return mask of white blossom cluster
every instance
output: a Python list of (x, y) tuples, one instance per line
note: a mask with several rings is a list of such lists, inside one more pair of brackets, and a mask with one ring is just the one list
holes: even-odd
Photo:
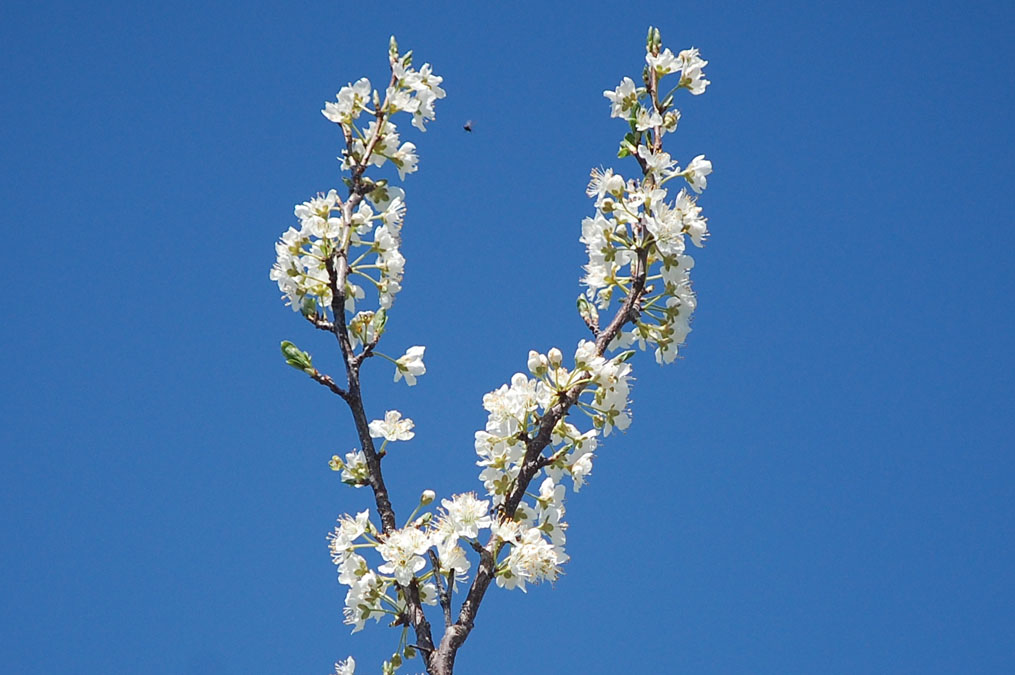
[[(363, 628), (367, 620), (398, 616), (407, 608), (403, 592), (415, 579), (422, 603), (432, 605), (438, 602), (434, 574), (439, 574), (442, 583), (454, 585), (464, 579), (471, 566), (462, 544), (471, 549), (483, 530), (491, 528), (494, 524), (488, 500), (479, 500), (474, 493), (464, 493), (442, 500), (436, 515), (430, 511), (416, 518), (419, 507), (405, 527), (383, 534), (369, 519), (369, 511), (360, 512), (354, 517), (343, 514), (328, 538), (332, 560), (338, 567), (338, 580), (348, 588), (344, 613), (346, 623), (353, 626), (353, 633)], [(358, 551), (374, 548), (381, 564), (372, 567)], [(425, 491), (420, 502), (421, 507), (432, 503), (435, 497), (432, 491)], [(436, 569), (428, 562), (431, 552), (439, 562)]]
[[(664, 134), (675, 130), (681, 114), (672, 108), (672, 93), (662, 98), (650, 95), (647, 87), (638, 87), (626, 77), (616, 89), (603, 94), (611, 103), (611, 116), (628, 119), (632, 131), (625, 137), (620, 154), (636, 156), (643, 170), (642, 179), (627, 179), (611, 170), (594, 170), (586, 193), (595, 200), (596, 214), (583, 220), (581, 241), (586, 245), (589, 258), (583, 283), (587, 286), (587, 295), (601, 311), (609, 307), (613, 297), (628, 295), (634, 272), (632, 265), (646, 265), (649, 271), (646, 294), (637, 308), (640, 316), (631, 329), (623, 331), (611, 347), (654, 345), (657, 363), (671, 363), (690, 330), (690, 322), (696, 303), (689, 276), (695, 260), (685, 253), (687, 239), (700, 248), (708, 236), (707, 223), (695, 198), (685, 187), (672, 197), (665, 184), (674, 179), (683, 179), (694, 193), (700, 194), (707, 186), (707, 177), (712, 171), (712, 163), (699, 154), (683, 169), (661, 146)], [(702, 78), (704, 64), (696, 49), (684, 50), (675, 56), (668, 50), (649, 49), (645, 60), (657, 79), (674, 72), (680, 75), (676, 89), (687, 89), (693, 94), (701, 94), (710, 82)], [(639, 251), (646, 251), (643, 263), (637, 259)]]
[[(333, 190), (296, 206), (295, 213), (300, 222), (299, 230), (291, 226), (276, 245), (276, 261), (270, 273), (294, 311), (327, 315), (331, 308), (336, 280), (327, 265), (337, 250), (361, 248), (359, 255), (350, 260), (350, 272), (345, 281), (345, 312), (355, 313), (357, 302), (367, 297), (363, 285), (369, 285), (376, 290), (381, 311), (389, 309), (400, 289), (405, 260), (399, 250), (401, 226), (405, 211), (403, 189), (383, 185), (370, 192), (347, 220), (338, 192)], [(362, 312), (351, 320), (351, 336), (359, 342), (369, 341), (383, 327), (384, 311), (378, 312)]]
[(631, 383), (630, 352), (625, 352), (608, 359), (598, 353), (594, 342), (584, 340), (579, 343), (574, 356), (575, 368), (570, 370), (562, 366), (563, 354), (555, 347), (546, 354), (530, 351), (527, 365), (533, 378), (517, 372), (509, 383), (484, 396), (483, 404), (488, 413), (485, 429), (475, 432), (475, 447), (482, 470), (479, 477), (495, 506), (503, 505), (516, 484), (525, 462), (528, 443), (538, 435), (540, 423), (549, 410), (571, 391), (578, 392), (575, 407), (590, 416), (593, 428), (583, 431), (562, 418), (551, 431), (549, 449), (544, 451), (545, 465), (534, 474), (533, 482), (544, 476), (538, 494), (523, 498), (516, 509), (513, 521), (500, 523), (494, 532), (509, 553), (497, 569), (496, 581), (501, 587), (525, 589), (525, 583), (556, 579), (562, 564), (569, 559), (565, 551), (567, 523), (563, 520), (565, 487), (562, 481), (567, 476), (576, 492), (580, 490), (591, 470), (600, 431), (607, 437), (614, 428), (625, 430), (630, 424), (629, 396)]
[[(369, 510), (342, 516), (328, 538), (330, 554), (346, 591), (344, 620), (356, 633), (371, 619), (403, 626), (402, 641), (382, 672), (391, 674), (416, 648), (406, 642), (410, 608), (439, 603), (449, 617), (450, 595), (470, 578), (470, 550), (480, 554), (480, 570), (503, 588), (526, 590), (527, 586), (557, 580), (566, 561), (566, 485), (578, 492), (588, 480), (600, 438), (629, 428), (633, 346), (654, 348), (657, 363), (672, 363), (689, 332), (696, 299), (688, 276), (695, 262), (686, 252), (686, 241), (701, 248), (709, 233), (696, 198), (705, 188), (713, 165), (700, 154), (682, 168), (662, 147), (663, 135), (675, 131), (681, 115), (673, 106), (673, 95), (679, 88), (700, 96), (709, 84), (697, 49), (675, 53), (662, 48), (658, 31), (650, 29), (642, 87), (626, 77), (615, 90), (605, 92), (612, 114), (630, 124), (618, 156), (635, 158), (641, 169), (640, 178), (626, 178), (610, 169), (594, 170), (586, 193), (595, 201), (595, 214), (583, 220), (581, 239), (589, 253), (578, 310), (596, 339), (579, 341), (569, 368), (560, 349), (528, 353), (527, 370), (482, 398), (487, 420), (473, 442), (485, 495), (460, 492), (438, 502), (433, 491), (423, 491), (418, 506), (399, 529), (381, 499), (379, 475), (370, 475), (391, 443), (414, 439), (415, 423), (394, 409), (372, 422), (357, 421), (361, 435), (383, 440), (376, 452), (371, 442), (330, 461), (345, 483), (358, 487), (374, 485), (383, 529), (371, 522)], [(428, 64), (414, 71), (410, 53), (400, 57), (392, 38), (391, 81), (382, 98), (366, 78), (342, 88), (322, 113), (341, 127), (346, 143), (341, 166), (351, 173), (350, 194), (344, 201), (334, 189), (295, 207), (300, 229), (291, 226), (276, 246), (277, 259), (271, 274), (290, 305), (320, 327), (340, 330), (328, 322), (338, 282), (344, 282), (342, 313), (352, 348), (370, 352), (384, 330), (388, 310), (400, 288), (405, 261), (398, 248), (406, 208), (402, 189), (362, 177), (367, 168), (392, 163), (402, 179), (419, 166), (414, 143), (402, 141), (390, 117), (404, 111), (421, 132), (434, 116), (434, 102), (446, 95)], [(396, 360), (394, 378), (412, 385), (426, 372), (423, 346), (412, 346)], [(338, 386), (314, 370), (309, 356), (287, 342), (282, 346), (288, 362), (326, 384)], [(334, 665), (337, 675), (353, 675), (356, 663), (351, 657)], [(377, 293), (377, 309), (356, 309), (366, 296), (365, 287)], [(621, 306), (609, 329), (600, 323), (600, 312)], [(662, 95), (662, 79), (675, 74), (676, 84)], [(672, 195), (674, 178), (687, 184)]]
[[(405, 259), (400, 251), (401, 231), (406, 210), (404, 190), (381, 179), (375, 181), (365, 177), (366, 169), (392, 163), (401, 179), (419, 168), (415, 144), (401, 141), (392, 116), (402, 112), (412, 116), (412, 125), (425, 132), (425, 122), (435, 118), (434, 103), (445, 96), (441, 77), (434, 74), (429, 63), (416, 70), (412, 67), (412, 54), (399, 55), (393, 38), (389, 56), (392, 74), (383, 98), (365, 77), (340, 89), (335, 100), (324, 104), (323, 115), (340, 126), (346, 143), (341, 166), (353, 175), (346, 183), (356, 188), (344, 201), (335, 189), (294, 206), (299, 226), (287, 228), (276, 244), (276, 260), (269, 274), (293, 310), (326, 322), (331, 315), (338, 286), (342, 282), (343, 309), (348, 315), (348, 333), (352, 349), (376, 343), (385, 327), (388, 312), (401, 288)], [(396, 362), (395, 380), (403, 378), (411, 387), (425, 371), (422, 360), (424, 347), (415, 346)], [(357, 311), (358, 305), (367, 298), (368, 291), (376, 295), (377, 308)], [(339, 275), (336, 262), (341, 256), (348, 267)], [(364, 127), (359, 121), (364, 113), (371, 118)]]

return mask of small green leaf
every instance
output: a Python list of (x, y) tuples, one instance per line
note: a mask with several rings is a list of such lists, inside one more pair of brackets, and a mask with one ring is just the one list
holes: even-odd
[(285, 359), (287, 364), (310, 374), (316, 372), (312, 364), (312, 358), (308, 353), (301, 350), (295, 345), (288, 341), (281, 341), (281, 350)]

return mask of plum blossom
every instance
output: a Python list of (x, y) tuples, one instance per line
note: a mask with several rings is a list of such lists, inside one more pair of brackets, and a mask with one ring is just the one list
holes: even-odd
[(451, 500), (442, 500), (442, 504), (447, 512), (447, 521), (456, 537), (474, 538), (478, 536), (479, 530), (489, 528), (492, 523), (492, 519), (489, 514), (490, 501), (477, 499), (474, 493), (455, 494)]
[(351, 655), (346, 660), (335, 663), (335, 675), (354, 675), (355, 671), (355, 661)]
[(401, 530), (397, 530), (389, 533), (377, 548), (378, 552), (386, 562), (378, 568), (380, 572), (393, 575), (398, 583), (404, 585), (409, 583), (415, 574), (424, 568), (427, 562), (421, 556), (431, 545), (430, 538), (416, 527), (408, 527)]
[(411, 346), (403, 356), (398, 358), (395, 362), (396, 367), (393, 381), (397, 382), (404, 376), (407, 386), (414, 386), (416, 383), (416, 378), (426, 373), (426, 369), (423, 360), (425, 346)]
[(392, 411), (387, 411), (383, 420), (374, 420), (369, 423), (369, 430), (372, 438), (383, 438), (390, 442), (407, 440), (411, 440), (415, 435), (412, 430), (414, 427), (414, 422), (408, 418), (403, 419), (399, 411), (396, 410)]

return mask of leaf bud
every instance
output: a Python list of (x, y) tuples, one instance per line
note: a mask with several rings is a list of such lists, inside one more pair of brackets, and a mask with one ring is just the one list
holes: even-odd
[(300, 310), (303, 315), (307, 317), (313, 317), (317, 315), (317, 309), (315, 300), (308, 296), (304, 296), (301, 303)]
[(578, 297), (576, 304), (579, 314), (582, 319), (591, 329), (598, 330), (599, 324), (599, 317), (597, 309), (588, 300), (584, 294)]
[(309, 374), (316, 372), (313, 366), (311, 357), (308, 353), (301, 350), (291, 342), (287, 341), (281, 341), (281, 350), (288, 365), (301, 370)]

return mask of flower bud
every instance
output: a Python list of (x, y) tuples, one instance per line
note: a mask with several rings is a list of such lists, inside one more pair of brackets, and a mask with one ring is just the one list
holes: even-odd
[(420, 504), (425, 506), (431, 503), (435, 500), (436, 495), (434, 491), (429, 489), (423, 491), (420, 498)]
[(562, 361), (562, 352), (557, 348), (555, 347), (550, 349), (547, 355), (550, 365), (555, 368), (559, 367)]
[(527, 366), (530, 372), (537, 377), (545, 373), (548, 365), (547, 358), (543, 355), (531, 349), (528, 356)]

